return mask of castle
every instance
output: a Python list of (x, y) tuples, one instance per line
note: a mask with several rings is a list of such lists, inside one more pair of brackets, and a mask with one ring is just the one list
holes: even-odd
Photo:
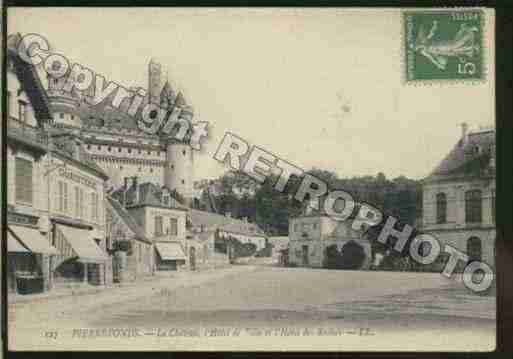
[[(65, 129), (78, 135), (83, 141), (82, 146), (91, 159), (110, 176), (109, 185), (112, 189), (124, 185), (125, 178), (138, 177), (141, 182), (150, 182), (167, 188), (171, 191), (176, 190), (188, 205), (192, 204), (194, 177), (193, 173), (194, 165), (193, 151), (187, 140), (180, 141), (158, 134), (148, 134), (138, 128), (137, 121), (141, 115), (139, 111), (132, 117), (126, 110), (135, 95), (141, 92), (141, 88), (130, 88), (131, 97), (125, 99), (118, 108), (103, 104), (91, 105), (87, 98), (93, 94), (66, 90), (66, 76), (56, 79), (47, 74), (47, 95), (53, 111), (52, 127)], [(143, 102), (155, 104), (169, 111), (176, 106), (182, 108), (181, 117), (193, 118), (193, 108), (186, 103), (183, 93), (173, 88), (163, 72), (162, 65), (151, 60), (148, 67), (148, 86)], [(157, 114), (149, 114), (154, 118)]]

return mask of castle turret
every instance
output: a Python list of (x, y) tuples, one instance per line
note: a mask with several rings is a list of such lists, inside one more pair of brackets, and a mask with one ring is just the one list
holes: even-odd
[[(166, 140), (166, 167), (164, 171), (164, 184), (171, 190), (176, 189), (180, 195), (184, 197), (186, 205), (191, 206), (194, 190), (194, 161), (193, 150), (191, 147), (187, 136), (183, 141), (179, 141), (172, 139)], [(191, 122), (193, 115), (193, 109), (186, 104), (182, 93), (181, 92), (176, 96), (175, 106), (179, 106), (182, 110), (180, 117), (186, 119)]]
[(185, 200), (184, 204), (190, 206), (193, 195), (193, 185), (194, 179), (193, 172), (194, 166), (193, 151), (189, 144), (185, 142), (180, 142), (171, 140), (167, 143), (166, 150), (166, 163), (164, 173), (164, 184), (171, 190), (176, 190)]
[(81, 127), (81, 121), (78, 110), (80, 103), (80, 96), (76, 93), (65, 90), (65, 84), (68, 79), (69, 74), (58, 78), (48, 75), (48, 89), (47, 94), (53, 110), (53, 123), (57, 125), (61, 125), (75, 127)]
[(149, 102), (155, 104), (160, 104), (160, 96), (162, 89), (162, 68), (161, 64), (157, 63), (152, 59), (149, 64), (148, 71), (149, 71), (148, 76), (148, 90)]

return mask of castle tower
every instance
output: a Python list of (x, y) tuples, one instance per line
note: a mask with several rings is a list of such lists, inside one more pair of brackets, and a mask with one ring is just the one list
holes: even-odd
[(162, 66), (158, 63), (151, 59), (149, 64), (148, 71), (148, 91), (149, 103), (160, 104), (160, 96), (162, 88)]
[(53, 124), (58, 125), (69, 126), (79, 128), (81, 127), (81, 121), (78, 110), (80, 103), (80, 97), (75, 93), (64, 90), (64, 86), (68, 76), (64, 76), (57, 78), (48, 75), (47, 79), (48, 81), (48, 86), (47, 95), (53, 110)]
[[(164, 182), (165, 186), (172, 190), (176, 189), (179, 194), (185, 198), (185, 205), (189, 206), (191, 205), (194, 192), (194, 158), (193, 153), (194, 151), (191, 147), (188, 140), (180, 141), (172, 139), (166, 141), (166, 160), (164, 172)], [(192, 108), (188, 106), (184, 106), (182, 110), (182, 116), (192, 121), (193, 112)]]

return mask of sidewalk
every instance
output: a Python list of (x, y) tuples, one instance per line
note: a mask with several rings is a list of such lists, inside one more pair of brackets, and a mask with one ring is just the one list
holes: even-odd
[(79, 284), (74, 287), (67, 287), (55, 288), (50, 291), (43, 293), (25, 295), (13, 294), (9, 294), (8, 299), (8, 304), (13, 306), (36, 302), (44, 302), (62, 298), (82, 297), (94, 294), (104, 297), (109, 302), (117, 300), (121, 297), (124, 299), (134, 299), (156, 289), (174, 290), (178, 288), (198, 285), (230, 275), (235, 275), (244, 272), (255, 270), (255, 266), (229, 266), (227, 267), (207, 268), (194, 271), (162, 272), (157, 272), (152, 276), (142, 277), (134, 282), (116, 283), (106, 286), (94, 286), (86, 284)]

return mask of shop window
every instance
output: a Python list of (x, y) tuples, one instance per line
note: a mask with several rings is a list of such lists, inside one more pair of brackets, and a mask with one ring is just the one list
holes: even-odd
[(480, 223), (482, 220), (482, 194), (481, 190), (472, 190), (465, 192), (465, 219), (467, 223)]
[(437, 223), (439, 224), (446, 223), (447, 221), (447, 202), (446, 195), (443, 193), (438, 193), (436, 196), (436, 208), (437, 214), (436, 212), (437, 218)]
[(28, 160), (20, 158), (16, 158), (15, 163), (15, 197), (17, 202), (21, 202), (27, 204), (33, 204), (33, 163)]

